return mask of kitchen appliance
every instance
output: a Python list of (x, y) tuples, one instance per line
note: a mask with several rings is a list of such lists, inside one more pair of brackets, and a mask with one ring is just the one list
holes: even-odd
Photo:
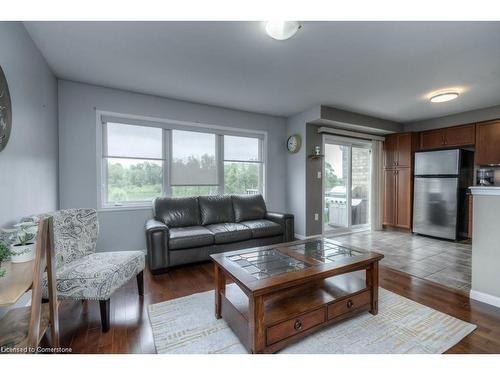
[(494, 185), (495, 175), (494, 177), (495, 172), (493, 168), (479, 168), (477, 171), (477, 184), (480, 185), (485, 186)]
[(473, 152), (461, 149), (439, 151), (415, 152), (413, 219), (413, 233), (454, 240), (467, 237), (468, 211), (466, 193), (469, 186), (473, 185)]

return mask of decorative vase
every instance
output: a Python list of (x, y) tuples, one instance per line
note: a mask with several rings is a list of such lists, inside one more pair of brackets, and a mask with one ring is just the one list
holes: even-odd
[(11, 263), (18, 263), (27, 262), (33, 260), (35, 256), (35, 243), (23, 245), (17, 244), (13, 244), (10, 246), (11, 254)]

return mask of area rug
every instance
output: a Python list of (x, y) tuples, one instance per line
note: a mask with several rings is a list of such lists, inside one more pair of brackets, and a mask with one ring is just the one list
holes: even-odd
[[(296, 354), (379, 354), (386, 353), (391, 354), (406, 353), (441, 354), (460, 341), (474, 330), (476, 326), (430, 308), (381, 288), (379, 294), (379, 314), (374, 316), (367, 312), (345, 321), (327, 327), (280, 351), (279, 353)], [(214, 316), (214, 292), (210, 291), (151, 305), (148, 308), (156, 349), (159, 354), (242, 354), (247, 352), (236, 336), (223, 319), (217, 320)]]

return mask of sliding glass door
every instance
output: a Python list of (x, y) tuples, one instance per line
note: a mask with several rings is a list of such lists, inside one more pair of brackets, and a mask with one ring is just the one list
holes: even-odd
[(370, 202), (371, 180), (371, 142), (341, 137), (327, 136), (325, 135), (323, 141), (324, 158), (323, 167), (323, 233), (343, 232), (355, 229), (368, 229), (370, 225)]

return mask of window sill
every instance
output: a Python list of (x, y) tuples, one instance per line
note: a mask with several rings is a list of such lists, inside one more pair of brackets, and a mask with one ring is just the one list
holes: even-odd
[(150, 211), (152, 210), (152, 206), (150, 203), (149, 205), (133, 206), (126, 206), (128, 205), (120, 206), (111, 206), (101, 207), (96, 211), (101, 212), (105, 212), (124, 211), (136, 211), (140, 210), (145, 211), (149, 210)]

